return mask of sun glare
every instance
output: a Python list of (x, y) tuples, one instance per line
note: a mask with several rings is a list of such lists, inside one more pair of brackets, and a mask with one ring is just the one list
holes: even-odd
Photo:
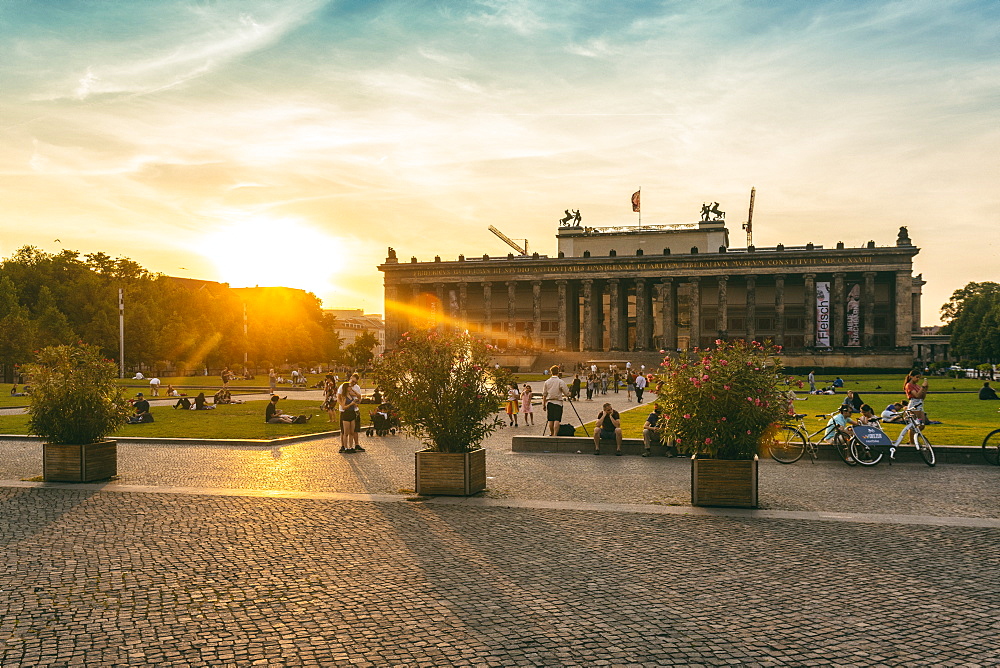
[(304, 289), (321, 296), (335, 291), (332, 282), (335, 264), (330, 258), (336, 257), (337, 239), (299, 220), (287, 218), (278, 219), (255, 216), (230, 221), (207, 234), (199, 245), (198, 252), (209, 258), (217, 268), (220, 280), (233, 287), (278, 286)]

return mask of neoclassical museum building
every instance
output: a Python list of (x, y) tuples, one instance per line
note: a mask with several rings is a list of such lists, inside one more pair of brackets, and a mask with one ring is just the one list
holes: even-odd
[(912, 276), (912, 260), (919, 251), (902, 227), (893, 245), (877, 245), (875, 240), (855, 249), (836, 241), (832, 247), (815, 244), (731, 248), (725, 220), (652, 227), (558, 227), (558, 257), (537, 254), (490, 257), (400, 261), (392, 247), (380, 269), (384, 274), (387, 348), (408, 328), (431, 326), (469, 330), (514, 353), (579, 360), (654, 359), (660, 350), (675, 351), (713, 344), (716, 339), (769, 339), (784, 347), (784, 364), (793, 367), (809, 366), (902, 369), (912, 364), (914, 335), (919, 333), (922, 276)]

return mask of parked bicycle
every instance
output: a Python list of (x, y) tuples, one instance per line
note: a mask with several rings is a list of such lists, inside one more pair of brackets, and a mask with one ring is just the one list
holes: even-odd
[(987, 462), (992, 465), (1000, 465), (1000, 428), (989, 433), (984, 439), (982, 446), (982, 453)]
[[(818, 458), (818, 446), (826, 441), (823, 435), (828, 431), (830, 425), (825, 425), (817, 431), (810, 433), (804, 421), (806, 414), (795, 414), (794, 419), (798, 420), (798, 424), (786, 424), (779, 427), (770, 449), (770, 454), (774, 460), (784, 464), (796, 463), (807, 451), (813, 462)], [(841, 459), (847, 464), (852, 466), (856, 464), (850, 453), (850, 448), (847, 436), (836, 430), (830, 442)], [(832, 414), (819, 414), (815, 417), (828, 419)]]
[(933, 467), (936, 463), (935, 453), (932, 446), (924, 432), (920, 430), (921, 422), (917, 415), (917, 411), (906, 409), (893, 415), (904, 417), (904, 426), (895, 441), (891, 441), (879, 424), (881, 418), (872, 418), (874, 431), (862, 437), (856, 432), (849, 441), (852, 456), (861, 466), (873, 466), (878, 464), (887, 453), (890, 465), (894, 461), (896, 450), (908, 436), (912, 436), (914, 445), (927, 465)]

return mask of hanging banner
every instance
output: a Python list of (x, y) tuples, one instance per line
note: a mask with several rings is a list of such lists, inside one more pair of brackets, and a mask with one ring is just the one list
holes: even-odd
[(847, 346), (860, 346), (860, 292), (861, 288), (860, 284), (854, 284), (849, 291), (847, 303)]
[(830, 348), (830, 318), (831, 314), (830, 301), (830, 282), (816, 282), (816, 347), (821, 348)]

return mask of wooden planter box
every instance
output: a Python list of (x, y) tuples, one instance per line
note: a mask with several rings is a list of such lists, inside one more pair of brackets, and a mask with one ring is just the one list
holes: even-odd
[(757, 508), (758, 504), (758, 459), (756, 455), (753, 460), (732, 460), (702, 459), (692, 456), (691, 461), (692, 465), (691, 476), (692, 506), (719, 506)]
[(43, 443), (43, 479), (48, 482), (89, 482), (107, 479), (117, 475), (117, 442), (112, 440), (81, 445), (70, 445)]
[(485, 450), (481, 448), (467, 453), (443, 453), (424, 450), (415, 453), (415, 492), (421, 495), (436, 495), (467, 496), (486, 490), (486, 461)]

